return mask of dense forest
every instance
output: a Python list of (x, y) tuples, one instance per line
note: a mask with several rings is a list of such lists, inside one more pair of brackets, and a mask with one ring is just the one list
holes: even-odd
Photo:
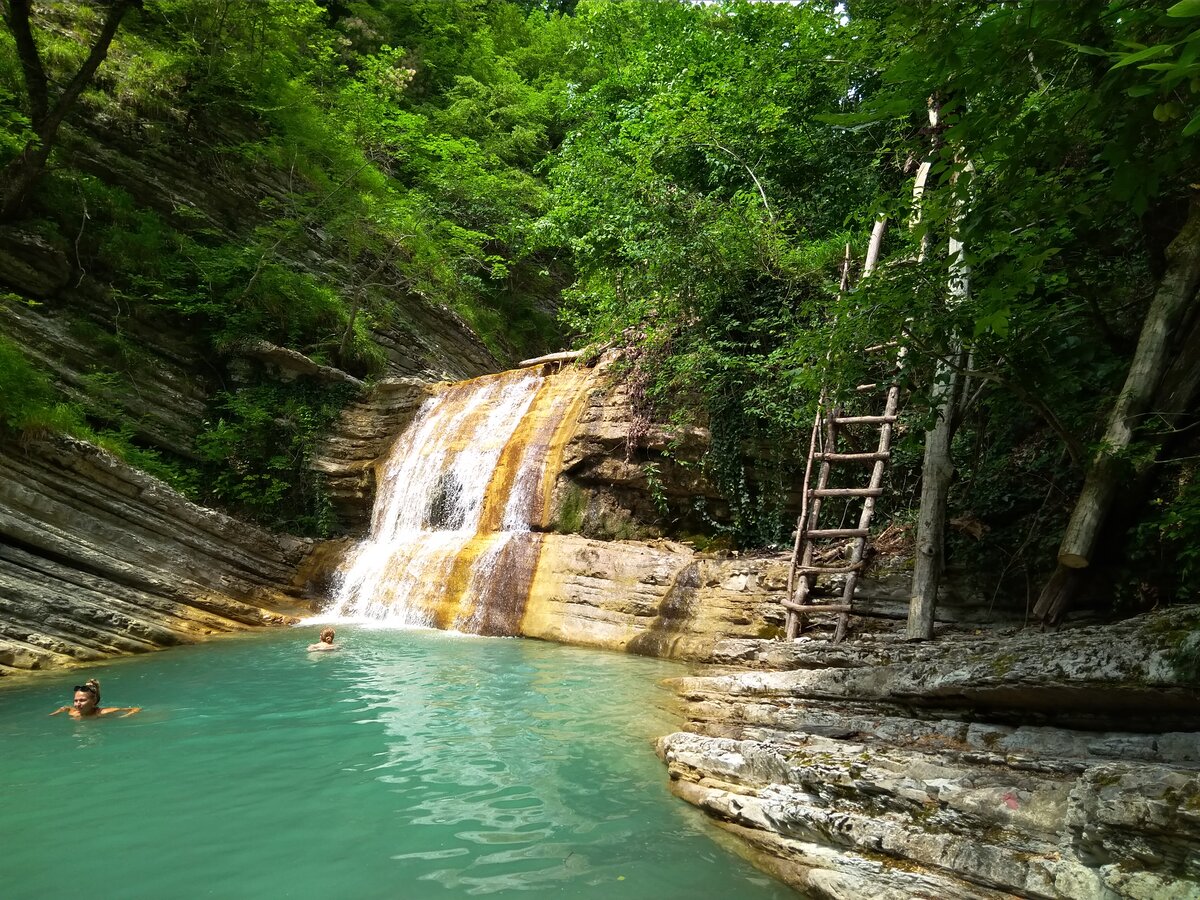
[[(0, 422), (12, 433), (65, 431), (100, 443), (192, 495), (286, 530), (318, 534), (331, 527), (307, 454), (353, 387), (314, 380), (232, 376), (234, 350), (262, 341), (367, 381), (389, 372), (380, 333), (404, 325), (414, 302), (453, 312), (481, 337), (497, 368), (550, 349), (621, 350), (639, 416), (708, 426), (713, 442), (704, 466), (732, 508), (727, 538), (742, 548), (783, 546), (792, 527), (779, 498), (803, 467), (816, 402), (873, 378), (866, 346), (903, 345), (903, 414), (878, 524), (898, 526), (933, 561), (989, 573), (994, 588), (1053, 621), (1080, 590), (1102, 609), (1130, 612), (1188, 598), (1200, 568), (1200, 303), (1200, 2), (1141, 0), (814, 0), (794, 3), (571, 0), (143, 0), (3, 0), (7, 28), (0, 32), (0, 155), (4, 246), (51, 245), (69, 261), (71, 285), (96, 284), (112, 314), (73, 323), (95, 356), (90, 372), (67, 387), (50, 359), (0, 327)], [(122, 403), (142, 362), (131, 324), (186, 332), (215, 383), (196, 433), (182, 448), (154, 440)], [(149, 160), (194, 158), (249, 185), (218, 214), (138, 191), (100, 148), (120, 144)], [(3, 287), (0, 324), (53, 300)], [(880, 261), (866, 276), (862, 264), (874, 232)]]

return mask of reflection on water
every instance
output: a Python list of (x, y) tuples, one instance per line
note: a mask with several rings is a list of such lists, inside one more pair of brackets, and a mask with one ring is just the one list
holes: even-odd
[(663, 662), (514, 639), (484, 639), (437, 632), (339, 629), (340, 653), (305, 654), (312, 629), (229, 640), (98, 668), (107, 701), (142, 704), (147, 711), (124, 721), (78, 722), (46, 718), (78, 676), (58, 677), (0, 690), (0, 784), (9, 812), (0, 823), (0, 873), (6, 897), (70, 896), (79, 885), (63, 869), (81, 842), (102, 866), (86, 880), (88, 897), (219, 896), (449, 897), (522, 891), (529, 897), (784, 897), (790, 894), (714, 844), (709, 823), (667, 792), (664, 767), (654, 758), (650, 739), (674, 728), (669, 695), (656, 681), (681, 669)]

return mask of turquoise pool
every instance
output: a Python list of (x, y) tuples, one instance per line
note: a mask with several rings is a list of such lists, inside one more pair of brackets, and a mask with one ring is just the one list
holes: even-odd
[[(675, 728), (670, 695), (657, 681), (682, 670), (661, 661), (523, 640), (473, 638), (433, 631), (338, 628), (341, 653), (307, 654), (316, 627), (233, 638), (0, 687), (0, 791), (0, 895), (9, 898), (275, 898), (443, 898), (511, 893), (533, 898), (779, 898), (796, 896), (718, 845), (715, 828), (667, 790), (665, 768), (653, 755), (652, 738)], [(145, 711), (128, 719), (77, 721), (46, 714), (70, 700), (70, 686), (90, 676), (101, 678), (105, 705), (142, 705)]]

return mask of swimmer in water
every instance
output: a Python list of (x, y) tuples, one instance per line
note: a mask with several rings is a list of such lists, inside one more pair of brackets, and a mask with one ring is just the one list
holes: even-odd
[(312, 644), (307, 647), (307, 651), (312, 652), (340, 650), (340, 648), (333, 643), (335, 635), (334, 629), (327, 627), (320, 632), (318, 643)]
[(75, 685), (74, 690), (73, 706), (62, 706), (49, 715), (57, 715), (66, 711), (72, 718), (77, 719), (99, 717), (116, 714), (120, 717), (127, 717), (140, 711), (142, 707), (100, 707), (100, 684), (98, 680), (93, 678), (81, 685)]

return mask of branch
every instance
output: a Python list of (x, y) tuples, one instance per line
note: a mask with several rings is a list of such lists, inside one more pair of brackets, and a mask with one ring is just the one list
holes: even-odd
[(20, 61), (30, 106), (31, 120), (35, 130), (39, 130), (46, 117), (48, 106), (48, 90), (45, 72), (30, 26), (30, 0), (7, 0), (5, 8), (5, 20), (13, 36)]
[(1062, 440), (1073, 464), (1082, 471), (1086, 467), (1086, 452), (1081, 441), (1068, 431), (1056, 414), (1043, 399), (1030, 393), (1016, 381), (1002, 382), (1018, 397), (1040, 414), (1050, 427)]
[(765, 190), (752, 169), (737, 153), (715, 141), (708, 144), (701, 143), (697, 146), (711, 146), (728, 154), (737, 162), (745, 168), (757, 188), (769, 218), (773, 225), (775, 223), (775, 219), (771, 211)]
[[(369, 158), (323, 197), (297, 224), (301, 228), (305, 227), (326, 202), (348, 185), (361, 171), (372, 163)], [(239, 301), (247, 296), (259, 277), (267, 260), (289, 236), (289, 232), (285, 232), (268, 248), (261, 254), (254, 272), (239, 297)]]
[[(925, 355), (935, 358), (955, 373), (991, 382), (1010, 391), (1018, 398), (1040, 415), (1063, 443), (1073, 464), (1080, 469), (1086, 468), (1086, 452), (1082, 442), (1069, 431), (1055, 413), (1044, 400), (1030, 392), (1017, 382), (1003, 377), (995, 372), (965, 367), (954, 359), (926, 349)], [(916, 345), (919, 352), (925, 345), (906, 328), (901, 330), (909, 345)]]
[[(88, 57), (58, 99), (40, 127), (36, 128), (39, 135), (44, 141), (47, 134), (52, 136), (81, 93), (90, 81), (105, 58), (112, 40), (126, 12), (133, 7), (141, 8), (143, 0), (117, 0), (112, 5)], [(26, 0), (19, 0), (24, 4)]]

